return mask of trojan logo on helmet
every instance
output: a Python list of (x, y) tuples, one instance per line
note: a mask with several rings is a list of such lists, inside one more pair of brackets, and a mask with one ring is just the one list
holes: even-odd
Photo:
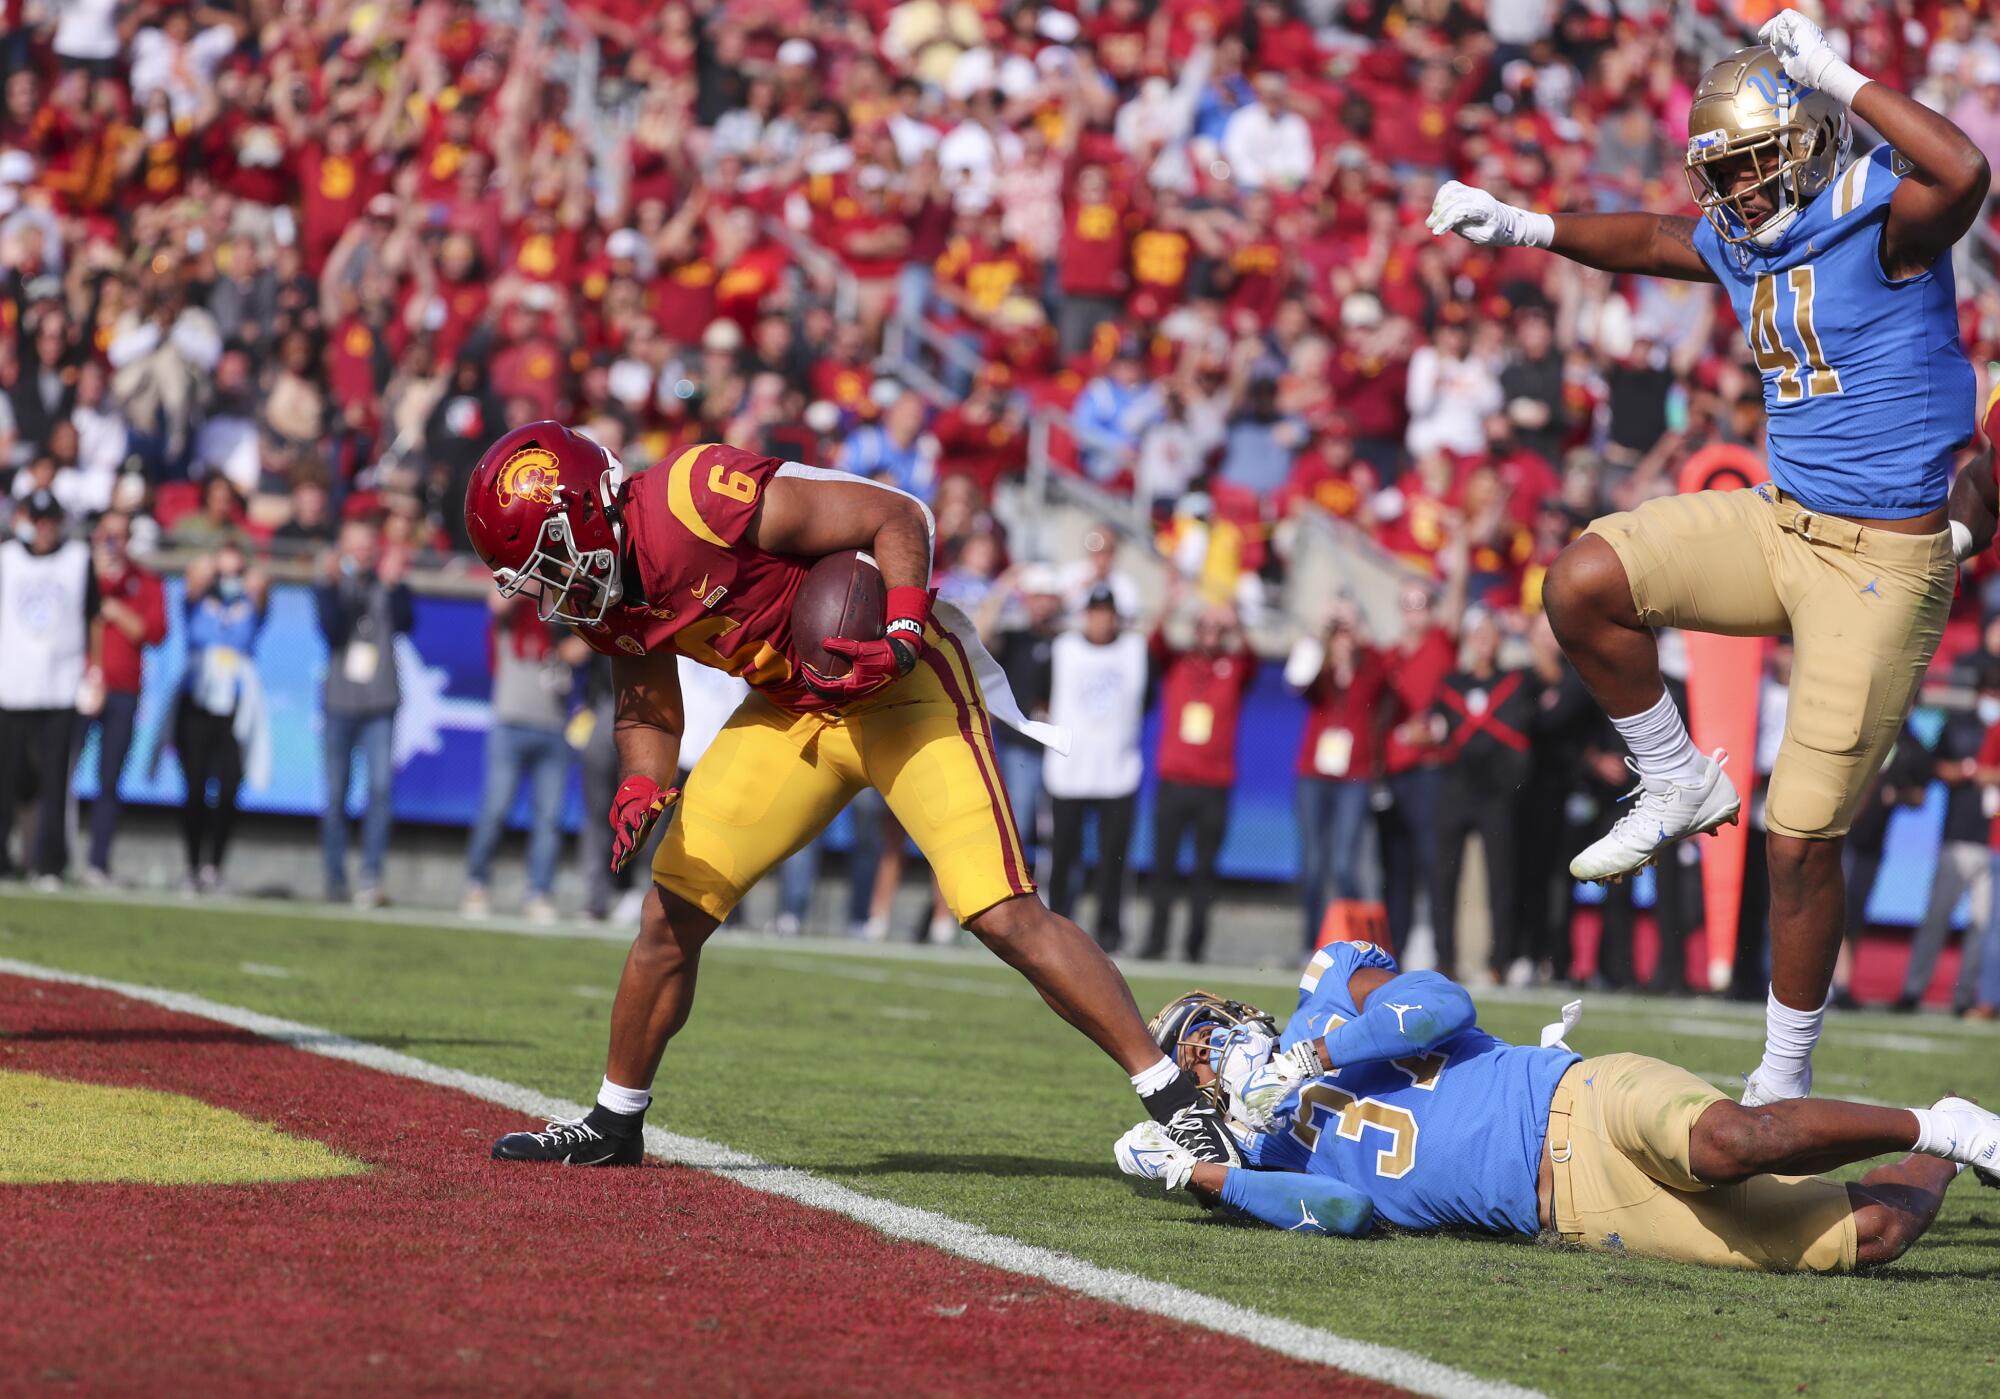
[(501, 466), (495, 488), (496, 503), (504, 507), (519, 499), (543, 505), (553, 504), (559, 481), (557, 461), (553, 454), (539, 447), (531, 447), (515, 454)]
[(474, 550), (493, 573), (503, 596), (530, 595), (544, 620), (596, 628), (623, 598), (624, 523), (618, 497), (623, 470), (598, 444), (558, 423), (543, 420), (513, 430), (492, 443), (475, 466), (466, 490), (466, 529)]

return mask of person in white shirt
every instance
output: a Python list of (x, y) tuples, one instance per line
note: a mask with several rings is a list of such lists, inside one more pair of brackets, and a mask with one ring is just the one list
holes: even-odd
[(178, 6), (167, 11), (160, 26), (143, 28), (130, 40), (129, 73), (134, 105), (142, 109), (155, 91), (165, 91), (175, 119), (193, 119), (204, 104), (220, 65), (234, 50), (243, 34), (243, 21), (231, 14), (202, 7), (200, 16), (209, 23), (197, 33), (194, 7)]
[(1095, 822), (1096, 845), (1094, 934), (1101, 947), (1115, 952), (1121, 940), (1125, 868), (1143, 765), (1140, 740), (1148, 681), (1148, 647), (1142, 636), (1123, 630), (1113, 590), (1101, 585), (1087, 599), (1081, 626), (1053, 643), (1049, 720), (1075, 735), (1070, 752), (1046, 751), (1042, 777), (1052, 805), (1052, 859), (1048, 892), (1050, 908), (1067, 918), (1074, 907), (1081, 878), (1085, 821)]
[(1486, 450), (1485, 420), (1503, 408), (1504, 398), (1496, 372), (1472, 349), (1464, 308), (1453, 302), (1441, 310), (1431, 344), (1418, 348), (1410, 359), (1406, 398), (1410, 419), (1405, 440), (1409, 452), (1416, 457), (1443, 450), (1463, 455), (1479, 455)]
[[(9, 659), (0, 669), (0, 810), (14, 811), (26, 771), (36, 768), (39, 779), (34, 841), (26, 859), (38, 888), (59, 888), (66, 863), (66, 813), (79, 701), (88, 675), (96, 672), (99, 597), (89, 547), (80, 540), (65, 540), (65, 512), (51, 492), (37, 491), (19, 506), (29, 522), (29, 535), (0, 542), (0, 653)], [(0, 830), (0, 871), (11, 867)]]
[(1316, 156), (1312, 134), (1304, 118), (1289, 108), (1289, 91), (1283, 75), (1267, 71), (1256, 76), (1254, 87), (1258, 100), (1233, 112), (1223, 129), (1221, 149), (1236, 184), (1244, 190), (1291, 189), (1301, 186), (1313, 172)]

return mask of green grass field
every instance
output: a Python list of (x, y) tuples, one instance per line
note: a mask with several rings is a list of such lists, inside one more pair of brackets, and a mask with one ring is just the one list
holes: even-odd
[[(975, 953), (888, 953), (734, 940), (725, 933), (704, 958), (700, 1007), (667, 1058), (651, 1121), (1046, 1246), (1554, 1394), (1956, 1393), (1991, 1387), (2000, 1372), (2000, 1196), (1960, 1181), (1935, 1232), (1892, 1269), (1839, 1279), (1726, 1274), (1536, 1244), (1461, 1237), (1302, 1238), (1224, 1221), (1184, 1204), (1136, 1194), (1110, 1166), (1110, 1144), (1139, 1114), (1121, 1076), (1007, 970)], [(336, 1030), (433, 1061), (587, 1101), (601, 1072), (604, 1029), (623, 944), (345, 917), (329, 909), (252, 909), (16, 895), (0, 895), (0, 956), (187, 992)], [(1816, 1061), (1822, 1093), (1925, 1104), (1948, 1089), (2000, 1102), (2000, 1033), (1932, 1018), (1836, 1017)], [(1585, 1054), (1627, 1050), (1659, 1055), (1721, 1081), (1756, 1061), (1762, 1018), (1742, 1008), (1605, 996), (1591, 1000), (1573, 1043)], [(1480, 1022), (1499, 1035), (1526, 1039), (1553, 1016), (1560, 997), (1489, 999)], [(1203, 975), (1208, 986), (1288, 1009), (1293, 977), (1276, 968), (1266, 976)], [(1135, 991), (1147, 1011), (1188, 986), (1188, 975), (1135, 974)]]

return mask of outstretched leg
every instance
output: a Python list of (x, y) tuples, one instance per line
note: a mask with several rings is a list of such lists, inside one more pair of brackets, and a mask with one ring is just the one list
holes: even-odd
[(1055, 1012), (1085, 1035), (1130, 1074), (1137, 1074), (1160, 1060), (1162, 1051), (1150, 1036), (1127, 983), (1107, 953), (1075, 923), (1050, 911), (1037, 896), (1012, 898), (974, 917), (966, 925), (995, 955), (1022, 974)]
[(1915, 1151), (1929, 1157), (1991, 1169), (2000, 1165), (2000, 1117), (1966, 1100), (1947, 1097), (1928, 1109), (1899, 1109), (1830, 1099), (1794, 1099), (1753, 1107), (1718, 1100), (1704, 1109), (1689, 1133), (1688, 1167), (1695, 1179), (1710, 1185), (1730, 1184), (1760, 1174), (1816, 1174), (1892, 1152)]

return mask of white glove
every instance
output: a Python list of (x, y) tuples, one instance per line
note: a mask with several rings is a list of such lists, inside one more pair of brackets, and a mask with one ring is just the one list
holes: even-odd
[(1149, 1120), (1137, 1124), (1121, 1137), (1114, 1146), (1114, 1159), (1123, 1174), (1140, 1179), (1162, 1181), (1169, 1190), (1184, 1188), (1198, 1162), (1193, 1154), (1170, 1139), (1158, 1123)]
[(1438, 189), (1426, 226), (1435, 236), (1453, 232), (1475, 245), (1548, 247), (1553, 242), (1554, 226), (1552, 217), (1503, 203), (1487, 191), (1450, 180)]
[(1845, 62), (1834, 49), (1819, 26), (1801, 12), (1787, 9), (1773, 17), (1758, 31), (1759, 42), (1771, 48), (1789, 77), (1803, 86), (1824, 92), (1845, 105), (1851, 105), (1860, 88), (1869, 80)]
[(1237, 1116), (1254, 1132), (1267, 1134), (1283, 1129), (1290, 1119), (1281, 1111), (1285, 1100), (1300, 1086), (1324, 1072), (1313, 1041), (1308, 1040), (1275, 1054), (1246, 1078), (1239, 1088), (1231, 1089), (1231, 1099)]

